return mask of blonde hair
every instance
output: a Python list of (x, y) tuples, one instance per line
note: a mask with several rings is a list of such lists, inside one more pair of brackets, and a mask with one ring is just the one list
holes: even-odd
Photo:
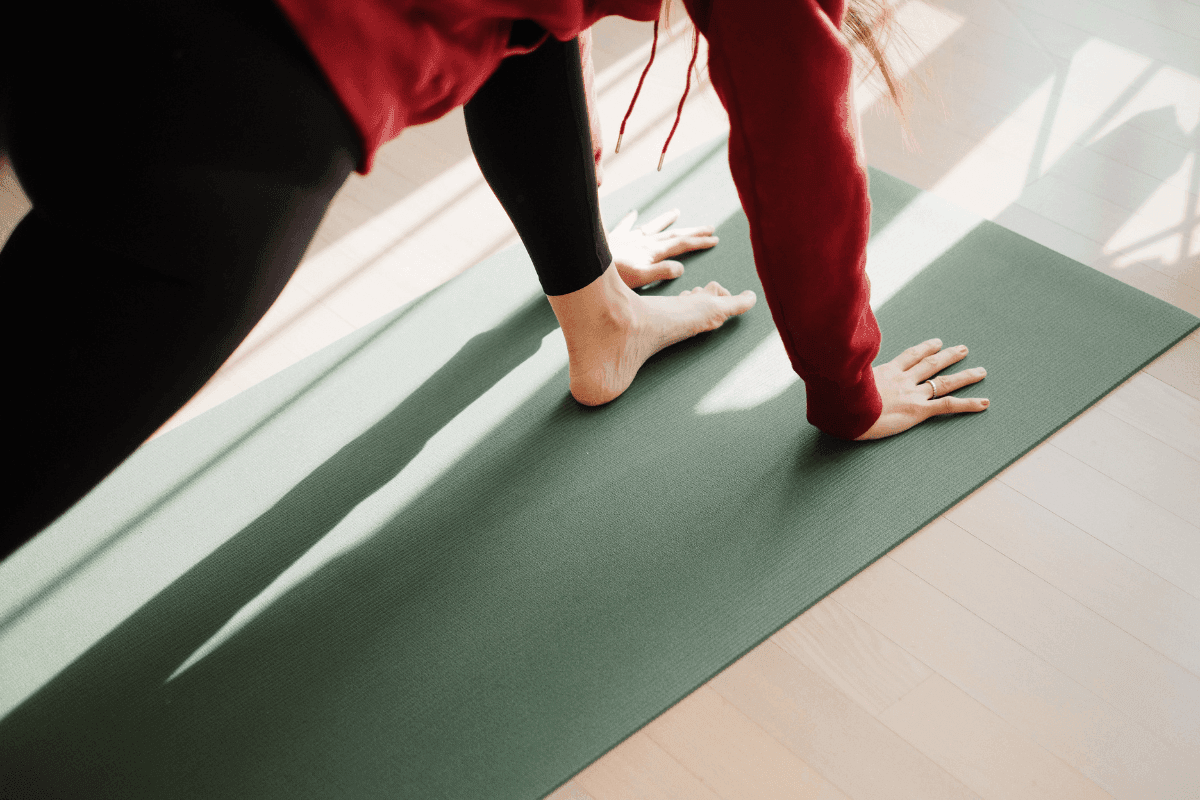
[[(860, 75), (865, 79), (878, 69), (906, 133), (910, 133), (907, 119), (908, 81), (898, 78), (889, 56), (889, 50), (894, 50), (893, 39), (898, 37), (900, 48), (909, 55), (918, 49), (906, 31), (897, 24), (895, 9), (889, 0), (847, 0), (842, 30), (855, 57)], [(925, 91), (924, 82), (914, 73), (912, 78)]]

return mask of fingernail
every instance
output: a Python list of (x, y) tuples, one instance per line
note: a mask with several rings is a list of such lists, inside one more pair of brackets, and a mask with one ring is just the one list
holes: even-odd
[(959, 346), (961, 347), (957, 348), (959, 352), (964, 354), (968, 352), (968, 348), (965, 346)]
[(985, 407), (989, 407), (989, 401), (985, 399), (981, 401), (981, 405)]

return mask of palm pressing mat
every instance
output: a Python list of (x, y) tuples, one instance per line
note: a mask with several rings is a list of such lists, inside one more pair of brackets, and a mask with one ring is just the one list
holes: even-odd
[(761, 301), (749, 314), (655, 356), (618, 401), (589, 410), (568, 395), (565, 346), (523, 251), (502, 252), (433, 292), (145, 446), (68, 515), (0, 568), (0, 794), (124, 798), (536, 798), (545, 795), (1046, 438), (1200, 324), (1195, 317), (879, 172), (872, 172), (873, 234), (869, 264), (883, 341), (877, 364), (930, 337), (971, 346), (971, 356), (948, 371), (984, 365), (990, 377), (956, 394), (992, 398), (985, 413), (936, 418), (896, 438), (857, 444), (825, 437), (805, 422), (803, 386), (790, 373), (755, 275), (745, 223), (719, 140), (605, 200), (609, 226), (629, 207), (646, 218), (679, 206), (682, 225), (718, 223), (719, 247), (688, 260), (685, 278), (650, 291), (672, 293), (716, 279), (735, 293), (753, 287)]

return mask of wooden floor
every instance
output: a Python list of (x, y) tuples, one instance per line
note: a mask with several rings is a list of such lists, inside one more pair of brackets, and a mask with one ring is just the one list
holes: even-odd
[[(819, 798), (1200, 798), (1200, 331), (1187, 338), (1042, 445), (555, 792), (554, 800)], [(1068, 256), (1200, 316), (1200, 3), (1190, 0), (905, 0), (898, 13), (919, 48), (906, 57), (930, 90), (913, 99), (911, 147), (870, 81), (857, 93), (869, 163), (976, 211)], [(353, 176), (339, 194), (292, 283), (259, 327), (165, 431), (414, 298), (517, 239), (472, 161), (458, 111), (385, 146), (370, 177)], [(629, 124), (621, 155), (610, 153), (617, 127), (649, 50), (650, 26), (611, 18), (597, 26), (597, 81), (607, 144), (604, 194), (653, 169), (682, 88), (690, 41), (682, 27), (661, 52)], [(690, 95), (670, 155), (676, 156), (728, 128), (719, 103), (708, 86)], [(9, 172), (0, 179), (0, 236), (5, 236), (28, 206)]]

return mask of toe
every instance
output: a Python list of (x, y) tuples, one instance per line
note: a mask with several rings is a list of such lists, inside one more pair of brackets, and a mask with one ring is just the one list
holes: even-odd
[(750, 290), (746, 290), (735, 296), (730, 296), (728, 292), (720, 301), (722, 310), (726, 312), (728, 316), (735, 316), (744, 313), (752, 308), (756, 304), (757, 298), (755, 293)]

